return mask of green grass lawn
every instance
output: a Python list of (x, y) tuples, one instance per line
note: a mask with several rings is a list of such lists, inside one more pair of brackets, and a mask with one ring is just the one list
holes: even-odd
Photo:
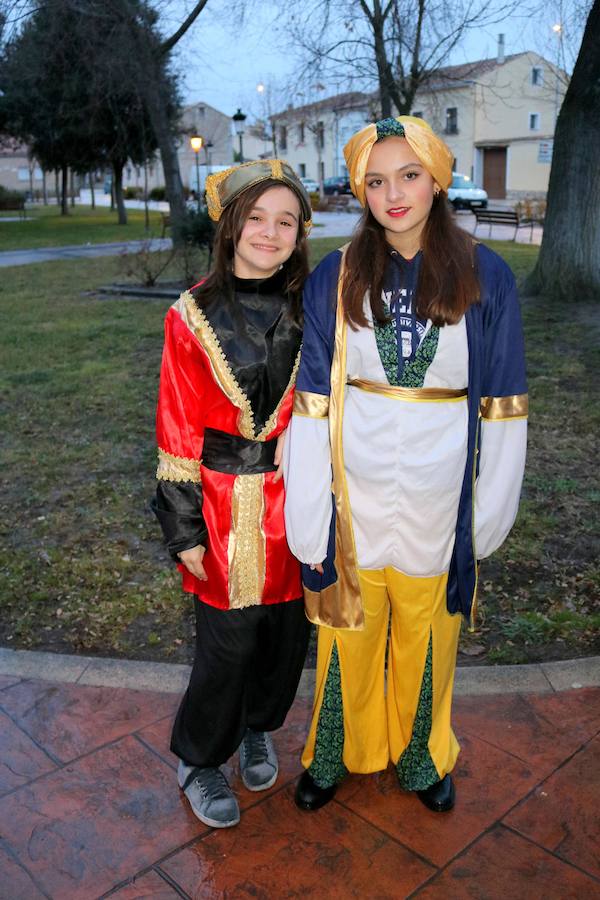
[[(77, 206), (73, 208), (69, 207), (69, 216), (61, 216), (59, 207), (55, 205), (45, 207), (37, 206), (27, 210), (27, 220), (15, 221), (2, 221), (19, 214), (7, 212), (4, 216), (0, 216), (0, 250), (28, 249), (41, 247), (107, 243), (142, 239), (146, 236), (144, 210), (127, 210), (128, 224), (123, 226), (117, 224), (117, 212), (104, 207), (93, 210), (89, 207)], [(150, 231), (155, 236), (160, 236), (162, 230), (160, 213), (150, 211)]]
[[(179, 589), (179, 577), (167, 558), (149, 503), (155, 485), (154, 413), (162, 340), (162, 320), (170, 301), (101, 297), (93, 288), (120, 278), (119, 260), (107, 258), (3, 269), (0, 282), (1, 420), (3, 443), (0, 506), (0, 645), (182, 661), (191, 659), (191, 603)], [(482, 566), (481, 619), (478, 633), (463, 637), (464, 661), (515, 661), (567, 657), (598, 650), (599, 603), (597, 507), (600, 496), (593, 474), (597, 466), (593, 438), (598, 426), (598, 311), (578, 303), (569, 312), (539, 299), (524, 301), (531, 393), (531, 438), (528, 470), (519, 520), (503, 550)], [(509, 243), (494, 244), (521, 276), (532, 266), (537, 248)], [(326, 252), (343, 242), (337, 238), (310, 241), (313, 264)]]

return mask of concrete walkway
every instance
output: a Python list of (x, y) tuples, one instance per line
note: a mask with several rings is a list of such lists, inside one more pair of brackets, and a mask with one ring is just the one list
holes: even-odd
[[(111, 256), (137, 252), (147, 242), (141, 241), (115, 243), (75, 245), (69, 246), (6, 251), (0, 252), (0, 267), (27, 265), (57, 260)], [(329, 237), (349, 238), (360, 217), (359, 212), (315, 212), (314, 217), (314, 226), (309, 239)], [(477, 232), (477, 237), (484, 239), (511, 240), (514, 233), (514, 227), (493, 225), (491, 229), (487, 226), (480, 226)], [(475, 218), (470, 212), (459, 212), (457, 216), (457, 223), (466, 231), (473, 234), (475, 227)], [(170, 239), (152, 238), (151, 249), (156, 251), (170, 249), (172, 244)], [(517, 236), (517, 243), (529, 243), (530, 228), (519, 229)], [(532, 237), (533, 244), (541, 244), (542, 228), (534, 225)]]
[(308, 672), (285, 726), (275, 735), (281, 770), (276, 786), (261, 794), (247, 792), (240, 781), (237, 754), (224, 768), (243, 810), (240, 826), (219, 831), (206, 828), (194, 817), (175, 783), (176, 760), (168, 750), (170, 726), (188, 667), (0, 650), (0, 896), (9, 900), (84, 900), (111, 896), (123, 900), (194, 898), (294, 897), (335, 898), (420, 898), (500, 900), (535, 897), (553, 900), (600, 898), (600, 658), (535, 666), (460, 669), (453, 722), (462, 750), (455, 772), (457, 805), (451, 814), (433, 814), (398, 787), (393, 769), (375, 775), (347, 777), (331, 803), (316, 814), (300, 812), (293, 803), (294, 784), (301, 770), (299, 757), (310, 717), (312, 673)]

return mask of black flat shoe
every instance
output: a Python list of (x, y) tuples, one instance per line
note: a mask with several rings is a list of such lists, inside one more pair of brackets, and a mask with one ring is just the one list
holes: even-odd
[(334, 796), (337, 789), (337, 785), (333, 785), (327, 788), (321, 788), (316, 784), (306, 769), (299, 780), (295, 794), (295, 802), (298, 807), (303, 810), (314, 811), (326, 805)]
[(421, 801), (426, 807), (435, 812), (444, 812), (452, 809), (455, 802), (455, 790), (451, 776), (448, 773), (444, 778), (423, 790), (418, 790), (415, 792)]

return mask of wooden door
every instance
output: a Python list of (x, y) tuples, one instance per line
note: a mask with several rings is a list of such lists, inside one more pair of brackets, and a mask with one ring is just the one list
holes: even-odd
[(484, 149), (483, 171), (483, 187), (487, 192), (490, 199), (504, 199), (506, 196), (506, 162), (507, 152), (505, 147), (503, 148), (488, 148)]

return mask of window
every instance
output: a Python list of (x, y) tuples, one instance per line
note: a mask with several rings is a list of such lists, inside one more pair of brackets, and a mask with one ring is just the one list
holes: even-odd
[(446, 108), (446, 121), (445, 134), (457, 134), (458, 132), (457, 107)]
[(320, 149), (324, 149), (324, 124), (321, 120), (317, 124), (317, 144)]
[(535, 66), (531, 70), (531, 84), (537, 86), (541, 86), (543, 83), (543, 68)]
[(298, 127), (298, 139), (300, 144), (304, 144), (305, 140), (305, 123), (301, 122)]
[(298, 167), (299, 169), (299, 174), (301, 178), (307, 177), (306, 176), (306, 166), (304, 163), (300, 163)]
[(423, 119), (423, 112), (421, 111), (414, 111), (410, 114), (414, 117)]
[(198, 116), (203, 119), (205, 117), (205, 113), (206, 111), (204, 106), (200, 105), (197, 108)]
[(529, 130), (538, 131), (540, 127), (540, 117), (539, 113), (529, 113)]
[(279, 142), (279, 146), (282, 151), (287, 151), (287, 126), (280, 126)]

